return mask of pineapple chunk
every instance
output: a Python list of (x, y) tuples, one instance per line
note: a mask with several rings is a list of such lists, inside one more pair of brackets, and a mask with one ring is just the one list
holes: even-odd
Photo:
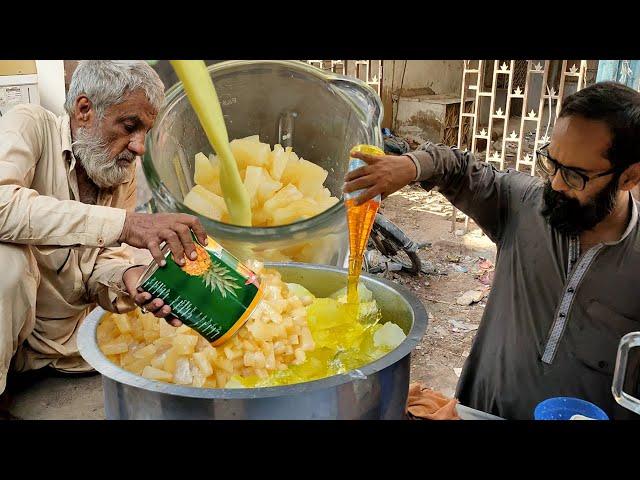
[(264, 169), (264, 176), (263, 181), (259, 184), (258, 189), (258, 195), (257, 195), (259, 204), (264, 204), (264, 202), (272, 198), (282, 187), (282, 183), (279, 182), (272, 179), (268, 172)]
[(206, 353), (204, 352), (197, 352), (193, 354), (194, 362), (205, 377), (210, 376), (213, 372)]
[(149, 379), (162, 381), (169, 382), (173, 379), (173, 375), (160, 369), (150, 366), (146, 366), (142, 371), (142, 376)]
[(185, 197), (183, 202), (185, 206), (198, 213), (209, 218), (220, 221), (223, 215), (228, 213), (224, 199), (208, 190), (204, 187), (200, 185), (195, 185)]
[(191, 366), (191, 370), (192, 378), (191, 386), (198, 387), (202, 387), (206, 381), (206, 377), (200, 370), (196, 365), (192, 364)]
[(163, 367), (163, 371), (164, 370), (170, 373), (174, 373), (176, 368), (177, 361), (182, 357), (178, 352), (178, 351), (175, 347), (170, 349), (167, 353)]
[(193, 378), (190, 363), (188, 359), (183, 357), (178, 359), (176, 363), (175, 371), (173, 373), (173, 382), (177, 384), (188, 385), (192, 384)]
[(251, 165), (256, 166), (266, 166), (268, 161), (268, 157), (271, 150), (269, 145), (259, 142), (249, 141), (245, 140), (232, 140), (229, 145), (240, 169), (245, 168)]
[(228, 375), (221, 371), (216, 371), (215, 374), (215, 381), (217, 385), (221, 388), (226, 384), (229, 377)]
[(234, 350), (233, 348), (227, 346), (223, 348), (223, 350), (227, 359), (232, 360), (236, 359), (242, 355), (241, 351)]
[(179, 327), (177, 327), (176, 332), (178, 334), (191, 334), (196, 335), (196, 334), (188, 325), (184, 325), (184, 324)]
[(318, 210), (318, 214), (323, 212), (327, 210), (337, 203), (339, 202), (338, 198), (334, 197), (328, 197), (326, 198), (321, 198), (320, 200), (316, 200), (317, 202)]
[(309, 161), (302, 159), (300, 159), (297, 165), (297, 177), (295, 180), (300, 191), (306, 196), (312, 197), (321, 194), (323, 190), (323, 184), (329, 173), (321, 167)]
[(210, 347), (204, 350), (210, 362), (212, 362), (217, 358), (218, 352), (217, 354), (217, 349), (214, 347)]
[(104, 321), (100, 323), (97, 329), (97, 339), (100, 344), (107, 343), (118, 333), (118, 330), (110, 318), (109, 321)]
[(338, 199), (336, 198), (331, 196), (331, 191), (327, 188), (321, 188), (323, 189), (317, 191), (316, 195), (312, 198), (318, 202), (331, 198), (335, 198), (336, 202)]
[(273, 196), (282, 186), (282, 184), (272, 179), (267, 170), (261, 167), (250, 166), (247, 167), (244, 182), (245, 187), (249, 194), (252, 207), (253, 208), (257, 207)]
[(279, 182), (283, 174), (286, 166), (288, 162), (288, 155), (285, 151), (280, 144), (276, 144), (273, 149), (269, 156), (268, 161), (268, 165), (270, 176), (275, 180)]
[(128, 370), (138, 375), (140, 375), (145, 367), (149, 365), (149, 360), (150, 359), (147, 358), (143, 359), (138, 359), (132, 362), (126, 366), (127, 370)]
[(216, 367), (230, 374), (234, 374), (234, 370), (232, 361), (222, 356), (218, 356), (213, 362)]
[(117, 327), (121, 334), (125, 334), (131, 332), (131, 326), (127, 316), (123, 314), (116, 314), (112, 317)]
[(112, 355), (124, 353), (128, 352), (129, 348), (128, 344), (124, 342), (120, 342), (116, 343), (107, 344), (102, 346), (102, 352), (106, 355)]
[(219, 159), (214, 155), (210, 153), (209, 160), (211, 165), (213, 169), (213, 173), (215, 181), (206, 184), (202, 184), (205, 188), (219, 196), (223, 196), (221, 187), (220, 182), (220, 173), (221, 169)]
[(295, 200), (288, 205), (277, 209), (272, 214), (272, 218), (275, 225), (283, 225), (303, 219), (312, 217), (320, 213), (316, 202), (308, 198), (301, 198), (303, 199)]
[(151, 343), (153, 342), (159, 338), (159, 332), (155, 331), (145, 331), (143, 334), (144, 341), (147, 343)]
[(194, 182), (199, 185), (207, 185), (219, 182), (219, 169), (217, 172), (214, 168), (209, 158), (202, 153), (197, 153), (195, 157), (194, 178)]
[(162, 370), (166, 359), (168, 355), (168, 351), (156, 356), (150, 363), (151, 366), (157, 369), (158, 369)]
[(178, 354), (183, 355), (189, 355), (193, 353), (195, 349), (195, 346), (198, 340), (197, 336), (185, 334), (179, 334), (174, 337), (173, 342), (173, 348), (177, 350)]
[(264, 202), (263, 209), (268, 213), (273, 214), (275, 209), (285, 207), (293, 202), (301, 199), (305, 196), (298, 190), (296, 186), (292, 184), (288, 184), (280, 190), (270, 199)]
[(158, 319), (157, 319), (151, 314), (142, 314), (140, 317), (143, 328), (146, 331), (154, 331), (155, 329), (156, 324), (158, 323)]
[(133, 352), (133, 356), (138, 359), (144, 359), (148, 358), (153, 357), (156, 352), (156, 346), (154, 345), (148, 345), (144, 347)]
[(294, 350), (295, 359), (296, 359), (294, 363), (300, 364), (304, 362), (306, 360), (306, 356), (305, 351), (301, 348), (299, 348)]
[(268, 223), (270, 219), (269, 214), (264, 211), (259, 205), (252, 211), (252, 223), (254, 227), (258, 227), (269, 226)]
[(175, 335), (176, 333), (177, 328), (171, 325), (165, 321), (159, 321), (159, 331), (160, 337), (171, 337)]
[(216, 388), (217, 386), (216, 380), (215, 377), (210, 377), (205, 380), (203, 387), (204, 388)]
[(293, 183), (297, 178), (299, 158), (291, 149), (291, 147), (287, 147), (285, 150), (285, 155), (288, 159), (281, 177), (280, 181), (285, 184), (289, 183)]

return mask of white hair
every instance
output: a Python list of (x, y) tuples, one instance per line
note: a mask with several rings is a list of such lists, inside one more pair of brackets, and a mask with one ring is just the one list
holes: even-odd
[(164, 100), (164, 85), (156, 72), (144, 61), (140, 60), (132, 61), (110, 60), (86, 60), (80, 61), (72, 76), (65, 104), (65, 110), (71, 116), (74, 111), (76, 99), (81, 95), (86, 95), (92, 103), (98, 118), (103, 118), (105, 111), (108, 107), (122, 103), (125, 99), (126, 95), (136, 90), (142, 90), (150, 103), (158, 112)]

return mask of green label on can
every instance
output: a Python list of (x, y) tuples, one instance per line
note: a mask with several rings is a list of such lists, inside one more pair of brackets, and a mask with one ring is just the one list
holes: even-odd
[(169, 251), (165, 256), (167, 264), (161, 268), (154, 262), (141, 278), (140, 287), (171, 307), (172, 314), (215, 345), (223, 344), (245, 323), (262, 297), (262, 291), (256, 275), (216, 242), (209, 238), (207, 248), (197, 243), (198, 261), (189, 261), (182, 267), (176, 263)]

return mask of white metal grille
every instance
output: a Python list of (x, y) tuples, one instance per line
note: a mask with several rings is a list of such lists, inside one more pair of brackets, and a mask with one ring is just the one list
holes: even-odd
[(355, 77), (370, 85), (380, 96), (381, 92), (383, 69), (383, 60), (306, 60), (307, 63), (318, 68), (340, 74)]
[[(584, 87), (587, 68), (587, 60), (526, 60), (526, 73), (522, 61), (512, 60), (464, 60), (463, 78), (461, 92), (461, 105), (470, 98), (474, 101), (470, 110), (461, 112), (459, 120), (458, 146), (465, 150), (470, 149), (478, 159), (493, 163), (499, 168), (511, 167), (535, 175), (535, 149), (548, 142), (554, 124), (560, 111), (563, 99), (569, 94)], [(456, 214), (455, 209), (452, 219), (452, 230), (455, 229)]]

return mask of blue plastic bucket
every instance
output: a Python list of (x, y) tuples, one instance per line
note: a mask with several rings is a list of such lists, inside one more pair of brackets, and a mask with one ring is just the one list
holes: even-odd
[(596, 420), (610, 420), (605, 412), (594, 404), (577, 398), (567, 397), (555, 397), (544, 400), (537, 405), (534, 411), (534, 420), (568, 420), (575, 415), (581, 415)]

